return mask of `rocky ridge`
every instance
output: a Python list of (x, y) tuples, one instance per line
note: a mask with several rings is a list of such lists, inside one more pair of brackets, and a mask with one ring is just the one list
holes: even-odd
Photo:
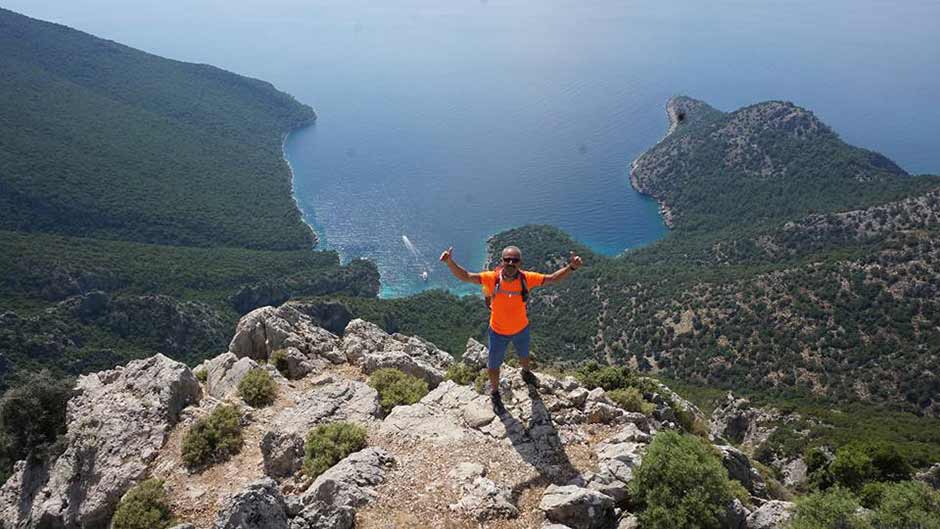
[[(371, 323), (353, 319), (341, 338), (315, 325), (312, 319), (289, 305), (260, 308), (241, 318), (229, 351), (197, 367), (208, 375), (202, 385), (187, 366), (160, 355), (79, 379), (78, 396), (69, 403), (67, 446), (63, 455), (47, 466), (23, 461), (0, 491), (1, 527), (105, 528), (120, 498), (136, 483), (150, 476), (164, 480), (176, 517), (200, 528), (282, 528), (286, 529), (372, 527), (610, 528), (635, 526), (635, 519), (628, 511), (628, 485), (648, 443), (658, 430), (675, 427), (662, 403), (650, 417), (620, 409), (601, 389), (587, 390), (576, 379), (539, 374), (537, 386), (526, 386), (516, 369), (506, 367), (500, 383), (508, 413), (495, 415), (486, 396), (443, 377), (453, 358), (421, 338), (387, 334)], [(180, 456), (181, 437), (195, 421), (226, 401), (240, 407), (246, 445), (231, 459), (195, 473), (185, 469)], [(352, 454), (312, 481), (299, 473), (305, 433), (314, 426), (340, 420), (356, 422), (368, 431), (368, 447)], [(390, 365), (425, 379), (434, 389), (414, 405), (396, 407), (384, 417), (375, 390), (364, 383), (369, 372)], [(721, 446), (729, 472), (742, 476), (753, 496), (753, 512), (740, 504), (730, 511), (735, 529), (778, 526), (743, 523), (751, 518), (760, 521), (768, 500), (745, 456)], [(255, 409), (239, 401), (232, 388), (255, 365), (271, 370), (279, 390), (273, 405)], [(304, 369), (286, 378), (266, 364), (272, 352), (291, 348)], [(465, 359), (476, 363), (486, 349), (471, 340)], [(691, 404), (679, 401), (690, 413), (699, 413)]]

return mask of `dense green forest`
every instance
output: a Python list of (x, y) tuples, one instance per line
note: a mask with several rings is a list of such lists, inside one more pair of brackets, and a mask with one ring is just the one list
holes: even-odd
[(193, 362), (225, 350), (238, 316), (258, 306), (285, 301), (293, 296), (331, 294), (374, 297), (378, 290), (378, 273), (374, 264), (358, 260), (342, 267), (335, 252), (312, 252), (317, 237), (303, 221), (291, 195), (291, 174), (280, 150), (285, 133), (315, 120), (314, 110), (268, 84), (208, 66), (168, 60), (74, 30), (0, 9), (0, 178), (0, 387), (5, 387), (15, 371), (48, 368), (68, 375), (110, 367), (131, 358), (162, 352)]

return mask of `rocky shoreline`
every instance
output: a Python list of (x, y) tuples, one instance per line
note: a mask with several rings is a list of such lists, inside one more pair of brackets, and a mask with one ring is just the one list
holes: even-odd
[(655, 145), (643, 153), (631, 163), (630, 178), (631, 185), (637, 192), (650, 197), (657, 201), (659, 205), (659, 211), (665, 225), (670, 229), (674, 229), (674, 212), (667, 203), (642, 184), (637, 175), (638, 168), (645, 155), (653, 150), (674, 133), (684, 118), (685, 114), (684, 110), (679, 108), (684, 101), (692, 101), (682, 96), (675, 96), (670, 98), (666, 105), (666, 111), (669, 122), (669, 127), (663, 138)]

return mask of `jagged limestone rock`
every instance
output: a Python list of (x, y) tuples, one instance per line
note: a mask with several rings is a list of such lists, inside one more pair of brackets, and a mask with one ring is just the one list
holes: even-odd
[(508, 486), (500, 485), (489, 479), (481, 476), (471, 481), (463, 483), (461, 487), (461, 497), (457, 503), (449, 505), (451, 509), (481, 522), (494, 519), (505, 518), (513, 518), (519, 515), (518, 509), (512, 502), (512, 492)]
[(386, 471), (395, 464), (395, 458), (382, 448), (370, 447), (348, 456), (319, 476), (301, 496), (301, 500), (307, 508), (317, 502), (331, 506), (357, 508), (371, 502), (376, 496), (375, 487), (384, 482)]
[(426, 381), (430, 388), (435, 388), (443, 381), (447, 369), (454, 361), (451, 355), (439, 349), (433, 344), (418, 337), (410, 337), (398, 334), (390, 335), (374, 324), (357, 319), (348, 324), (343, 337), (342, 348), (348, 362), (360, 366), (366, 374), (382, 368), (395, 368)]
[(333, 363), (341, 363), (345, 361), (345, 356), (338, 351), (339, 339), (333, 334), (317, 326), (314, 320), (288, 303), (277, 308), (268, 306), (257, 309), (247, 314), (240, 319), (228, 350), (239, 357), (248, 357), (260, 362), (266, 362), (273, 351), (293, 347), (311, 358), (323, 358)]
[(476, 340), (472, 338), (468, 338), (468, 339), (465, 351), (462, 357), (462, 362), (475, 369), (482, 369), (486, 368), (488, 359), (488, 351), (487, 347)]
[(765, 503), (749, 515), (746, 520), (746, 525), (747, 529), (784, 529), (792, 517), (795, 504), (791, 502), (776, 500), (772, 500)]
[(319, 501), (315, 501), (306, 507), (295, 517), (290, 520), (290, 529), (352, 529), (355, 525), (355, 510), (347, 506), (336, 506)]
[(317, 425), (338, 421), (348, 421), (360, 423), (370, 423), (382, 415), (378, 394), (376, 390), (361, 382), (343, 379), (337, 380), (332, 377), (326, 377), (321, 380), (321, 384), (297, 398), (294, 405), (279, 413), (271, 422), (275, 427), (263, 435), (261, 442), (261, 448), (265, 474), (274, 477), (285, 477), (293, 474), (301, 468), (304, 454), (304, 445), (307, 434)]
[(614, 500), (610, 497), (593, 490), (573, 485), (562, 486), (550, 485), (544, 492), (539, 508), (544, 512), (547, 519), (554, 522), (566, 525), (574, 529), (605, 529), (615, 522)]
[(34, 501), (35, 496), (48, 479), (49, 465), (44, 462), (38, 463), (22, 460), (14, 464), (13, 473), (0, 490), (0, 527), (7, 528), (17, 528), (25, 525), (29, 519), (30, 509)]
[(207, 374), (206, 385), (208, 394), (213, 397), (222, 400), (236, 395), (238, 384), (247, 373), (253, 369), (259, 367), (255, 361), (247, 357), (239, 358), (231, 352), (226, 352), (204, 363)]
[(733, 394), (729, 392), (722, 403), (713, 411), (709, 427), (711, 439), (715, 440), (723, 438), (740, 445), (750, 448), (755, 448), (765, 441), (773, 432), (780, 417), (776, 410), (768, 410), (752, 407), (749, 400), (742, 398), (735, 398)]
[(728, 506), (723, 522), (723, 529), (747, 529), (746, 523), (747, 517), (752, 513), (744, 506), (740, 500), (734, 499)]
[(914, 479), (926, 483), (935, 489), (940, 489), (940, 463), (934, 463), (931, 467), (924, 471), (917, 473)]
[(752, 466), (748, 457), (741, 451), (731, 446), (719, 445), (716, 447), (721, 454), (721, 462), (728, 472), (729, 478), (737, 480), (754, 496), (762, 498), (767, 497), (767, 490), (763, 479), (759, 472)]
[(76, 382), (76, 395), (68, 402), (67, 417), (66, 449), (49, 469), (48, 478), (31, 500), (28, 496), (30, 489), (35, 490), (37, 474), (32, 474), (30, 484), (12, 504), (8, 503), (12, 496), (3, 495), (0, 513), (18, 509), (21, 521), (33, 527), (64, 528), (105, 526), (125, 492), (147, 476), (149, 464), (154, 460), (165, 441), (172, 425), (176, 423), (183, 408), (200, 400), (201, 389), (194, 375), (185, 365), (158, 354), (152, 357), (130, 362), (126, 366), (81, 377)]
[(606, 441), (599, 444), (595, 447), (594, 451), (598, 461), (598, 471), (585, 476), (586, 487), (611, 497), (619, 504), (624, 504), (628, 499), (628, 487), (633, 478), (634, 469), (640, 465), (650, 436), (634, 424), (628, 424), (619, 432)]
[(228, 497), (224, 502), (216, 517), (213, 529), (288, 529), (287, 507), (284, 499), (275, 482), (268, 477), (251, 483), (239, 492)]

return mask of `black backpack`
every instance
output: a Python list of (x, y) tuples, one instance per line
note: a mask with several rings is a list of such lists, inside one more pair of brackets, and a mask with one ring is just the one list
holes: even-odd
[[(487, 308), (491, 310), (492, 299), (500, 290), (501, 275), (502, 268), (498, 267), (496, 270), (496, 277), (493, 290), (490, 296), (484, 296), (484, 302)], [(527, 287), (525, 275), (521, 269), (518, 273), (521, 285), (521, 295), (523, 303), (527, 304), (529, 291)]]

